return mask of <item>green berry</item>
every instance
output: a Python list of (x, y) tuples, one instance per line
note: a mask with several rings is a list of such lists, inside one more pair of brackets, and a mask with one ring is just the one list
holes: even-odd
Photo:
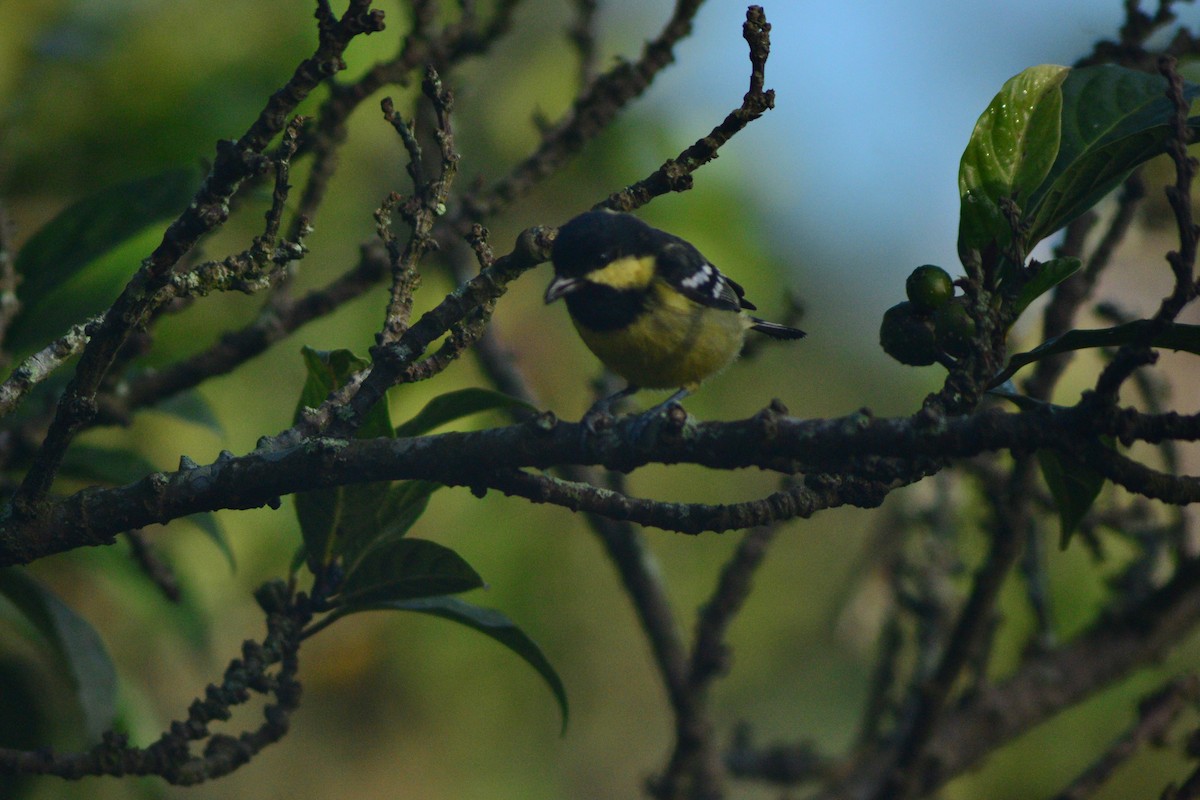
[(904, 301), (888, 309), (883, 316), (880, 329), (880, 343), (884, 351), (901, 363), (912, 366), (923, 366), (933, 364), (939, 351), (931, 317), (912, 302)]
[(963, 302), (950, 302), (938, 309), (933, 315), (933, 327), (935, 332), (937, 345), (940, 350), (957, 357), (966, 356), (976, 335), (976, 325)]
[(906, 279), (906, 293), (909, 300), (924, 310), (933, 311), (946, 305), (954, 297), (954, 286), (950, 275), (941, 267), (926, 264), (917, 268)]

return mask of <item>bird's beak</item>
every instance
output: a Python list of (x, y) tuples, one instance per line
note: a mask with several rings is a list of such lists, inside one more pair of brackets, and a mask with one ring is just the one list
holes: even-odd
[(577, 289), (583, 283), (579, 279), (565, 276), (556, 276), (550, 284), (547, 289), (544, 296), (545, 303), (550, 303)]

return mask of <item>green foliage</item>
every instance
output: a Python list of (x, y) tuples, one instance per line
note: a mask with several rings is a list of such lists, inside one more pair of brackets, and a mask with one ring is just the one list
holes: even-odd
[[(1032, 223), (1029, 246), (1052, 234), (1088, 209), (1120, 184), (1134, 168), (1165, 151), (1169, 121), (1175, 109), (1165, 95), (1166, 81), (1160, 76), (1111, 65), (1099, 65), (1070, 71), (1061, 88), (1063, 99), (1061, 135), (1057, 158), (1041, 185), (1031, 196), (1023, 215)], [(1200, 96), (1200, 86), (1188, 82), (1184, 87), (1184, 98), (1191, 101)]]
[[(1022, 367), (1047, 357), (1077, 350), (1120, 346), (1132, 343), (1145, 334), (1146, 330), (1155, 324), (1145, 320), (1138, 320), (1105, 329), (1076, 329), (1048, 340), (1032, 350), (1011, 356), (1007, 367), (992, 380), (991, 386), (998, 386), (1010, 378)], [(1200, 355), (1200, 325), (1171, 323), (1157, 326), (1158, 330), (1148, 341), (1149, 346)]]
[(1014, 319), (1022, 313), (1033, 301), (1076, 272), (1082, 266), (1080, 259), (1073, 257), (1061, 257), (1042, 263), (1031, 265), (1032, 274), (1023, 285), (1012, 306)]
[(1063, 92), (1061, 87), (1071, 69), (1053, 65), (1030, 67), (1007, 81), (978, 120), (960, 163), (959, 182), (961, 204), (959, 250), (983, 250), (990, 242), (1005, 247), (1011, 239), (1011, 225), (1000, 207), (1002, 199), (1022, 202), (1036, 191), (1051, 170), (1059, 149), (1063, 111)]
[(517, 408), (535, 410), (532, 406), (520, 400), (492, 390), (472, 387), (439, 395), (428, 402), (416, 416), (396, 428), (395, 435), (399, 437), (417, 436), (431, 431), (442, 425), (470, 415), (484, 411)]
[(399, 539), (406, 535), (426, 509), (430, 498), (443, 485), (429, 481), (416, 480), (400, 482), (389, 486), (376, 512), (374, 525), (346, 529), (337, 551), (343, 556), (346, 563), (351, 569), (369, 549), (381, 544)]
[[(1031, 67), (1008, 81), (980, 117), (963, 155), (958, 176), (961, 201), (959, 248), (964, 264), (978, 263), (979, 254), (992, 250), (1008, 258), (997, 277), (1002, 286), (1021, 275), (1018, 268), (1032, 248), (1090, 208), (1123, 181), (1137, 166), (1165, 151), (1174, 107), (1165, 95), (1166, 83), (1162, 77), (1110, 65), (1073, 69), (1046, 65)], [(1007, 293), (1016, 298), (1012, 318), (1078, 267), (1063, 262), (1029, 279), (1023, 276)], [(1188, 83), (1184, 88), (1185, 99), (1200, 97), (1200, 86)], [(1012, 220), (1001, 209), (1004, 203), (1013, 203)], [(1014, 242), (1014, 229), (1021, 234)]]
[(215, 514), (203, 512), (181, 518), (202, 532), (220, 551), (230, 568), (231, 572), (236, 571), (237, 564), (234, 552)]
[[(295, 504), (310, 568), (317, 573), (339, 553), (340, 542), (370, 540), (379, 528), (378, 514), (389, 492), (389, 483), (375, 482), (299, 493), (295, 494)], [(303, 353), (307, 374), (295, 414), (297, 421), (304, 407), (318, 407), (331, 392), (341, 387), (355, 373), (369, 366), (370, 361), (356, 356), (347, 350), (319, 351), (305, 347)], [(392, 437), (392, 424), (386, 403), (379, 403), (367, 413), (357, 433), (357, 438)]]
[(111, 727), (116, 713), (116, 671), (103, 643), (95, 629), (46, 587), (21, 568), (0, 569), (0, 595), (10, 601), (53, 653), (74, 691), (74, 699), (81, 710), (86, 733), (91, 740), (98, 741), (102, 733)]
[[(424, 480), (393, 485), (385, 481), (296, 494), (296, 506), (310, 566), (315, 573), (340, 555), (353, 566), (373, 544), (402, 537), (425, 510), (429, 498), (439, 485)], [(443, 394), (430, 400), (416, 416), (393, 429), (386, 403), (380, 403), (369, 411), (356, 434), (356, 438), (417, 436), (466, 416), (487, 410), (529, 406), (521, 401), (491, 390), (468, 388)], [(303, 353), (308, 374), (296, 410), (296, 420), (305, 407), (318, 407), (331, 392), (342, 386), (354, 374), (370, 365), (369, 361), (344, 350), (325, 352), (305, 347)]]
[(376, 543), (368, 550), (348, 572), (334, 601), (335, 605), (352, 605), (411, 599), (461, 592), (484, 586), (483, 581), (471, 566), (451, 549), (427, 540), (405, 538)]
[[(1061, 530), (1059, 546), (1065, 550), (1073, 534), (1101, 491), (1105, 481), (1103, 477), (1085, 462), (1062, 452), (1044, 449), (1037, 451), (1038, 462), (1044, 479), (1053, 497), (1059, 514)], [(1112, 446), (1111, 441), (1106, 441), (1106, 445)]]
[[(550, 688), (560, 707), (565, 731), (568, 705), (562, 681), (536, 644), (505, 615), (446, 596), (482, 587), (484, 581), (472, 567), (453, 550), (434, 542), (405, 536), (427, 508), (430, 496), (442, 486), (433, 482), (416, 480), (393, 483), (381, 482), (297, 494), (296, 506), (304, 541), (303, 553), (292, 566), (294, 571), (306, 559), (313, 573), (323, 577), (339, 560), (342, 574), (328, 590), (330, 611), (306, 631), (309, 636), (349, 614), (371, 610), (403, 610), (431, 614), (469, 626), (500, 642), (534, 668)], [(416, 415), (393, 430), (386, 403), (380, 403), (368, 413), (356, 434), (358, 438), (418, 436), (466, 416), (488, 410), (530, 406), (489, 389), (469, 388), (436, 396)], [(308, 375), (295, 413), (298, 419), (304, 408), (318, 406), (353, 375), (371, 364), (345, 350), (322, 352), (305, 347), (303, 353)]]
[(480, 607), (452, 597), (433, 596), (416, 599), (357, 604), (340, 607), (331, 613), (330, 617), (339, 617), (358, 612), (378, 610), (408, 611), (432, 615), (462, 624), (495, 640), (524, 660), (539, 674), (553, 694), (559, 706), (562, 720), (562, 730), (565, 734), (569, 718), (569, 706), (564, 684), (538, 645), (508, 617), (497, 610)]
[(191, 199), (199, 177), (194, 170), (174, 170), (112, 186), (73, 203), (33, 235), (17, 255), (14, 265), (21, 279), (18, 295), (24, 307), (8, 332), (6, 343), (14, 352), (31, 351), (62, 334), (69, 327), (103, 311), (112, 302), (137, 269), (141, 259), (162, 238), (160, 223), (179, 213)]
[[(1030, 68), (1007, 81), (980, 118), (962, 157), (959, 178), (961, 202), (959, 249), (965, 265), (981, 265), (984, 252), (993, 254), (993, 286), (1001, 289), (1001, 299), (1008, 304), (1004, 317), (1010, 325), (1034, 301), (1080, 269), (1079, 258), (1060, 258), (1021, 269), (1031, 248), (1089, 209), (1147, 160), (1165, 151), (1175, 110), (1163, 77), (1110, 65), (1073, 69), (1044, 65)], [(1088, 465), (1056, 451), (1038, 451), (1039, 463), (1059, 511), (1063, 547), (1097, 497), (1105, 480)], [(1019, 368), (1042, 358), (1079, 349), (1125, 345), (1145, 337), (1147, 321), (1139, 321), (1100, 331), (1071, 331), (1010, 359), (1008, 367), (992, 380), (993, 388), (1006, 382)], [(1149, 342), (1153, 346), (1200, 353), (1200, 328), (1172, 323), (1155, 331)], [(1183, 97), (1190, 102), (1200, 96), (1200, 85), (1184, 84)], [(945, 338), (940, 322), (934, 322), (940, 345)]]

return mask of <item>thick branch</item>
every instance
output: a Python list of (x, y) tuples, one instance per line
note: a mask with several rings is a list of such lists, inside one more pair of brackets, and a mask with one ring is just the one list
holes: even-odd
[[(1166, 429), (1179, 439), (1200, 439), (1200, 418), (1169, 415), (1094, 420), (1073, 409), (1050, 415), (1042, 410), (1009, 414), (990, 411), (930, 426), (923, 418), (873, 419), (859, 415), (835, 420), (799, 420), (764, 411), (746, 421), (688, 424), (684, 432), (640, 449), (629, 446), (639, 421), (626, 418), (601, 434), (589, 435), (581, 424), (558, 423), (548, 414), (524, 424), (476, 432), (378, 440), (299, 439), (289, 446), (281, 440), (242, 457), (226, 456), (205, 467), (151, 475), (125, 487), (110, 489), (89, 488), (49, 505), (35, 517), (0, 520), (0, 566), (22, 563), (79, 546), (108, 544), (117, 533), (203, 511), (250, 508), (277, 502), (280, 495), (351, 483), (419, 478), (481, 490), (493, 487), (508, 491), (513, 470), (587, 463), (625, 472), (650, 463), (693, 463), (720, 469), (753, 467), (808, 473), (806, 503), (878, 505), (880, 484), (844, 480), (833, 473), (861, 471), (891, 472), (895, 486), (925, 476), (931, 458), (964, 458), (996, 450), (1026, 452), (1043, 447), (1074, 449), (1101, 434), (1151, 442)], [(633, 501), (618, 495), (627, 513), (612, 516), (690, 533), (745, 526), (745, 519), (729, 519), (729, 506)], [(1110, 477), (1124, 480), (1132, 467), (1173, 503), (1200, 502), (1200, 478), (1161, 475), (1096, 445), (1106, 460), (1118, 459)], [(804, 515), (805, 503), (772, 504), (775, 520)], [(1096, 464), (1104, 472), (1107, 460)]]

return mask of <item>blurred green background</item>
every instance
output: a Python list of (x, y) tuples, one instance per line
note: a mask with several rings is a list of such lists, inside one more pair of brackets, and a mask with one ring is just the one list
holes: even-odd
[[(1120, 3), (811, 3), (766, 4), (774, 29), (767, 84), (778, 91), (778, 109), (735, 138), (697, 177), (695, 191), (657, 200), (642, 216), (689, 239), (745, 286), (766, 317), (780, 316), (789, 289), (804, 298), (807, 341), (768, 348), (715, 379), (687, 405), (700, 418), (741, 418), (777, 397), (801, 418), (841, 415), (867, 405), (878, 415), (909, 413), (940, 380), (938, 369), (906, 369), (885, 358), (875, 345), (878, 315), (902, 296), (903, 275), (927, 260), (953, 267), (957, 161), (975, 118), (1006, 77), (1038, 61), (1068, 63), (1119, 25)], [(534, 673), (504, 649), (464, 628), (416, 615), (361, 615), (323, 632), (301, 651), (305, 698), (288, 737), (228, 779), (184, 791), (153, 781), (32, 781), (23, 796), (35, 798), (630, 798), (667, 757), (672, 725), (647, 646), (605, 554), (581, 522), (560, 509), (453, 489), (439, 492), (415, 532), (459, 551), (491, 585), (467, 599), (503, 610), (540, 643), (565, 680), (572, 705), (571, 729), (560, 738), (555, 704)], [(270, 0), (3, 0), (0, 4), (0, 188), (20, 243), (67, 203), (111, 183), (212, 158), (214, 140), (238, 136), (315, 42), (311, 4)], [(758, 741), (813, 739), (831, 754), (850, 742), (858, 720), (887, 597), (869, 556), (887, 516), (846, 508), (787, 526), (756, 578), (756, 590), (730, 632), (735, 670), (714, 690), (714, 714), (721, 731), (748, 720)], [(73, 553), (38, 564), (36, 570), (101, 630), (122, 671), (123, 708), (142, 741), (158, 734), (263, 626), (249, 592), (263, 580), (285, 573), (299, 535), (287, 500), (281, 510), (219, 514), (237, 557), (235, 573), (201, 532), (183, 523), (150, 534), (178, 569), (189, 602), (173, 609), (130, 567), (125, 546)], [(744, 4), (713, 0), (663, 79), (577, 161), (489, 226), (499, 253), (529, 224), (558, 224), (678, 153), (740, 102), (748, 72), (740, 28)], [(461, 181), (498, 178), (537, 142), (536, 113), (554, 120), (567, 106), (576, 87), (574, 57), (563, 37), (573, 4), (536, 0), (523, 7), (510, 38), (446, 79), (456, 92)], [(173, 468), (183, 452), (202, 464), (287, 427), (303, 380), (300, 345), (365, 353), (385, 304), (379, 289), (201, 390), (221, 419), (221, 434), (149, 412), (127, 430), (95, 431), (85, 441), (133, 447), (161, 468)], [(945, 791), (945, 798), (1028, 798), (1056, 790), (1134, 715), (1133, 700), (1195, 652), (1194, 648), (1043, 728)], [(297, 284), (317, 287), (347, 268), (375, 227), (371, 214), (388, 191), (407, 189), (403, 149), (370, 100), (358, 112)], [(495, 325), (548, 408), (574, 419), (587, 407), (595, 362), (573, 335), (563, 309), (541, 304), (547, 271), (519, 280), (496, 311)], [(646, 532), (687, 632), (739, 534), (690, 536)], [(644, 469), (629, 480), (634, 494), (665, 499), (719, 501), (756, 497), (774, 489), (771, 476), (676, 467)], [(1058, 619), (1066, 633), (1081, 628), (1102, 601), (1106, 573), (1077, 548), (1049, 554)], [(159, 343), (163, 359), (200, 348), (228, 325), (251, 320), (260, 300), (239, 295), (208, 298), (165, 324)], [(633, 56), (669, 13), (670, 3), (623, 1), (600, 6), (600, 67)], [(434, 382), (394, 393), (393, 419), (410, 417), (433, 393), (484, 383), (467, 357)], [(15, 642), (0, 671), (0, 696), (62, 689)], [(1153, 753), (1101, 796), (1146, 795), (1182, 773), (1178, 759)], [(349, 76), (392, 53), (406, 24), (400, 3), (384, 3), (389, 29), (351, 46)], [(262, 205), (249, 204), (204, 249), (210, 258), (242, 249), (260, 226)], [(1016, 651), (1032, 623), (1017, 586), (1006, 597), (1003, 645)], [(417, 310), (434, 305), (450, 284), (430, 267)], [(921, 485), (889, 499), (887, 507), (930, 503), (931, 488)], [(976, 558), (983, 546), (978, 530), (963, 527), (963, 551)], [(732, 797), (777, 797), (777, 790), (741, 784)], [(44, 734), (65, 747), (79, 744), (49, 719)], [(1161, 242), (1148, 234), (1135, 241), (1158, 253)]]

